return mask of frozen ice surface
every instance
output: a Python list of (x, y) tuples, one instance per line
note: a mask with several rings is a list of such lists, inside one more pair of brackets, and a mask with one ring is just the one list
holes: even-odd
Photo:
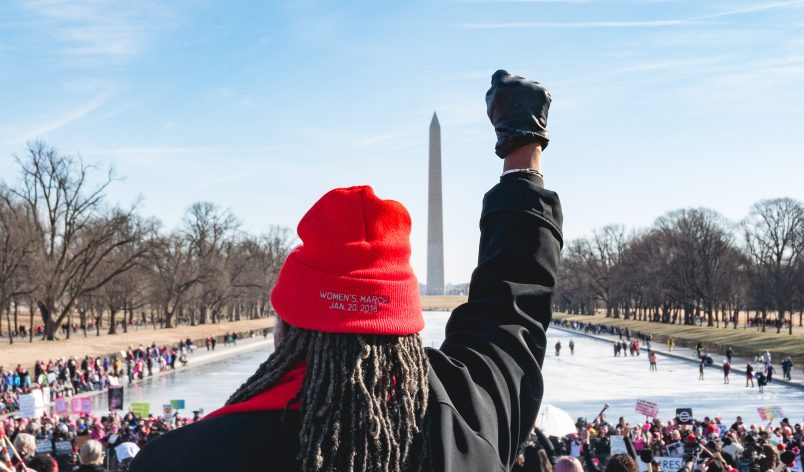
[[(661, 417), (666, 420), (674, 416), (676, 407), (692, 407), (695, 417), (720, 416), (730, 425), (739, 414), (748, 422), (760, 422), (756, 407), (780, 405), (791, 421), (801, 421), (804, 416), (804, 390), (772, 384), (766, 387), (764, 395), (755, 388), (745, 388), (744, 376), (732, 374), (730, 386), (722, 384), (722, 371), (718, 368), (705, 369), (705, 381), (698, 381), (698, 364), (660, 356), (657, 363), (660, 372), (650, 373), (646, 352), (638, 357), (615, 358), (610, 344), (551, 328), (548, 332), (548, 346), (543, 371), (545, 383), (544, 400), (567, 411), (571, 416), (593, 418), (606, 402), (611, 405), (606, 417), (615, 421), (621, 416), (633, 423), (645, 419), (634, 411), (636, 400), (641, 399), (658, 403)], [(257, 350), (146, 381), (126, 388), (125, 409), (132, 402), (150, 402), (152, 414), (160, 414), (162, 405), (173, 399), (186, 399), (187, 410), (182, 413), (191, 414), (192, 410), (203, 408), (207, 413), (223, 405), (228, 396), (251, 375), (271, 351), (264, 349)], [(422, 338), (425, 346), (436, 347), (440, 346), (449, 312), (428, 312)], [(106, 409), (107, 398), (103, 395), (93, 397), (95, 411), (101, 413)], [(559, 357), (555, 357), (553, 347), (558, 339), (562, 341), (563, 348)], [(574, 340), (576, 347), (575, 356), (570, 355), (568, 345), (570, 339)], [(716, 358), (715, 365), (723, 360)]]
[[(647, 353), (644, 349), (641, 356), (614, 357), (612, 343), (591, 339), (585, 336), (551, 328), (548, 332), (548, 347), (543, 368), (545, 383), (544, 401), (563, 408), (574, 417), (585, 417), (592, 419), (606, 402), (612, 405), (606, 413), (609, 420), (623, 416), (632, 423), (645, 418), (634, 411), (637, 398), (659, 404), (659, 416), (666, 420), (674, 417), (676, 408), (691, 407), (696, 418), (720, 416), (730, 425), (739, 414), (746, 422), (761, 424), (757, 407), (779, 405), (792, 422), (800, 422), (804, 416), (804, 390), (779, 384), (769, 384), (761, 394), (757, 388), (746, 388), (744, 375), (731, 373), (730, 384), (724, 385), (721, 367), (722, 357), (715, 356), (715, 367), (705, 369), (704, 380), (698, 380), (698, 363), (658, 355), (657, 360), (658, 372), (650, 372)], [(560, 356), (555, 356), (554, 344), (559, 340), (563, 343)], [(575, 343), (575, 355), (570, 355), (568, 345), (571, 338)], [(777, 376), (782, 370), (777, 366)]]

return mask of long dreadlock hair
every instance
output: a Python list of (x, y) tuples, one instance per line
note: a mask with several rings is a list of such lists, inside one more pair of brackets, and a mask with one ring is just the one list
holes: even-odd
[(399, 336), (343, 334), (307, 330), (283, 324), (287, 331), (277, 349), (227, 401), (227, 405), (244, 401), (274, 386), (283, 375), (301, 362), (306, 361), (306, 372), (301, 390), (288, 404), (300, 403), (300, 445), (298, 458), (303, 471), (329, 471), (396, 472), (425, 470), (429, 461), (429, 436), (425, 418), (428, 401), (428, 361), (418, 334)]

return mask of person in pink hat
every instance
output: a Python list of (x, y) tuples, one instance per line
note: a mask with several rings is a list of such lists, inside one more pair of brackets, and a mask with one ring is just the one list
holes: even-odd
[(278, 317), (274, 353), (232, 394), (225, 406), (198, 422), (167, 433), (146, 445), (133, 461), (130, 471), (218, 471), (222, 470), (399, 472), (424, 470), (450, 472), (510, 470), (536, 418), (543, 392), (542, 365), (562, 238), (562, 215), (557, 194), (544, 189), (540, 157), (549, 140), (546, 125), (551, 96), (542, 85), (500, 70), (495, 73), (485, 101), (498, 138), (494, 151), (504, 160), (499, 182), (485, 194), (480, 220), (480, 245), (477, 268), (472, 273), (468, 301), (452, 312), (441, 349), (424, 349), (419, 334), (424, 325), (418, 283), (409, 262), (411, 217), (401, 203), (379, 198), (369, 185), (335, 189), (322, 196), (302, 218), (297, 228), (301, 243), (286, 259), (270, 298)]

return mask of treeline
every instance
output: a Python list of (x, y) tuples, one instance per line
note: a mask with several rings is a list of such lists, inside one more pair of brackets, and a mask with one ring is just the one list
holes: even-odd
[(112, 334), (133, 324), (170, 328), (182, 323), (192, 325), (266, 317), (270, 309), (268, 293), (289, 250), (290, 233), (275, 226), (259, 236), (240, 231), (238, 219), (229, 211), (209, 202), (197, 202), (188, 207), (179, 230), (166, 231), (158, 220), (140, 215), (136, 206), (125, 208), (109, 203), (105, 192), (116, 180), (112, 171), (105, 172), (74, 157), (63, 154), (41, 142), (28, 144), (26, 153), (16, 158), (20, 173), (17, 181), (0, 183), (0, 316), (5, 315), (8, 337), (21, 325), (39, 326), (40, 336), (52, 340), (62, 327), (68, 338), (75, 325), (86, 335), (88, 325), (99, 335), (102, 328)]
[(594, 231), (591, 237), (578, 239), (568, 243), (563, 251), (555, 303), (558, 310), (579, 314), (590, 314), (599, 309), (606, 309), (606, 315), (665, 323), (692, 324), (697, 320), (710, 326), (737, 326), (740, 312), (753, 313), (754, 324), (764, 330), (769, 325), (781, 330), (784, 325), (792, 333), (796, 311), (800, 327), (804, 313), (804, 208), (800, 202), (790, 198), (761, 200), (752, 206), (747, 217), (739, 223), (730, 222), (713, 210), (701, 208), (673, 211), (657, 219), (652, 228), (628, 233), (623, 226), (613, 225)]

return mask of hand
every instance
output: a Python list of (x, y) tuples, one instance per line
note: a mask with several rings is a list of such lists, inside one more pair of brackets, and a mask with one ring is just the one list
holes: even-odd
[(498, 140), (495, 147), (496, 154), (502, 158), (507, 157), (514, 149), (537, 141), (544, 149), (549, 141), (547, 128), (547, 120), (551, 97), (549, 92), (537, 82), (531, 81), (522, 77), (513, 75), (504, 70), (499, 70), (493, 74), (491, 81), (491, 87), (486, 94), (487, 113), (496, 132)]

